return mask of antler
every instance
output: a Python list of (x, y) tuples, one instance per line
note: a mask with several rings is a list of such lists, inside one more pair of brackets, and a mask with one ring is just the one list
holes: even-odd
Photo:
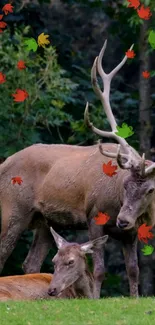
[[(112, 111), (109, 98), (110, 94), (110, 88), (112, 79), (125, 63), (127, 59), (126, 55), (120, 63), (108, 74), (105, 73), (102, 67), (102, 59), (107, 45), (107, 41), (105, 41), (104, 45), (100, 52), (99, 56), (95, 58), (93, 66), (91, 72), (91, 76), (92, 86), (94, 91), (101, 101), (104, 109), (112, 130), (111, 132), (101, 130), (97, 128), (90, 122), (88, 108), (89, 105), (87, 101), (84, 116), (84, 120), (87, 126), (95, 133), (103, 137), (107, 137), (116, 140), (119, 144), (117, 152), (113, 153), (108, 151), (104, 151), (101, 144), (99, 145), (99, 149), (102, 154), (108, 157), (116, 158), (118, 163), (121, 168), (125, 169), (129, 169), (133, 167), (137, 169), (141, 168), (140, 169), (142, 173), (144, 172), (145, 160), (146, 159), (142, 159), (140, 155), (127, 143), (125, 139), (115, 134), (117, 131), (117, 124)], [(97, 80), (97, 70), (103, 82), (103, 93), (100, 87)], [(125, 153), (121, 153), (120, 151), (121, 147)], [(130, 48), (132, 51), (133, 44)]]

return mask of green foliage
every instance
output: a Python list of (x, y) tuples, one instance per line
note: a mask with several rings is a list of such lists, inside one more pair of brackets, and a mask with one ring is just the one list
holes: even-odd
[[(0, 141), (3, 145), (0, 149), (0, 157), (6, 157), (23, 148), (34, 143), (42, 141), (40, 131), (44, 129), (50, 129), (50, 127), (59, 127), (66, 121), (71, 122), (72, 118), (71, 114), (65, 112), (64, 108), (66, 104), (70, 103), (72, 92), (76, 89), (77, 85), (67, 78), (65, 70), (61, 68), (57, 61), (57, 56), (55, 48), (51, 46), (45, 49), (43, 54), (40, 52), (28, 54), (24, 49), (24, 35), (28, 34), (29, 28), (26, 27), (23, 33), (16, 29), (13, 39), (11, 40), (7, 30), (0, 35), (1, 40), (0, 53), (1, 70), (6, 76), (6, 83), (0, 84), (0, 100), (1, 104), (0, 119)], [(12, 95), (18, 87), (27, 91), (29, 95), (28, 99), (22, 103), (17, 103), (13, 101)], [(19, 60), (23, 60), (28, 68), (22, 71), (17, 69), (17, 63)]]

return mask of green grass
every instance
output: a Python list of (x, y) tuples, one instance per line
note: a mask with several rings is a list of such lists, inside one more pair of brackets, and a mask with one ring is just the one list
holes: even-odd
[(91, 300), (60, 300), (24, 302), (0, 302), (0, 325), (103, 325), (150, 325), (155, 325), (155, 298), (141, 298), (137, 299), (125, 298), (107, 298), (109, 299)]

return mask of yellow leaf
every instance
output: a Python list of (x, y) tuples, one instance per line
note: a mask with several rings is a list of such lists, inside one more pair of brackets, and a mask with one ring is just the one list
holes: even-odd
[(38, 37), (38, 45), (43, 47), (44, 49), (46, 44), (47, 46), (50, 42), (47, 38), (50, 36), (48, 35), (43, 34), (45, 33), (41, 33)]

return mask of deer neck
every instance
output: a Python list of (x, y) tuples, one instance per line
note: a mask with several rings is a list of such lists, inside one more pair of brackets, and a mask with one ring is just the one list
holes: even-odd
[(73, 285), (74, 289), (76, 292), (78, 296), (82, 297), (86, 297), (92, 299), (93, 297), (93, 285), (92, 280), (90, 276), (89, 271), (86, 270), (79, 278)]

